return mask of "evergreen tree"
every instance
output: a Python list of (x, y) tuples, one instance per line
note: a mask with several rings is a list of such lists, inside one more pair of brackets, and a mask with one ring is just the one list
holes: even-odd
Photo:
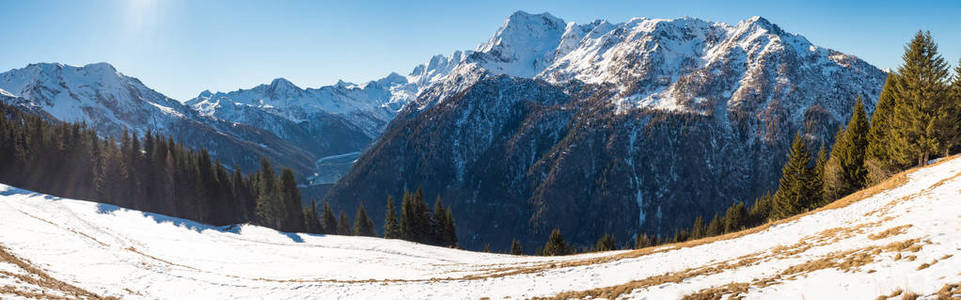
[(441, 202), (440, 196), (438, 195), (435, 201), (432, 214), (433, 234), (433, 240), (439, 245), (449, 245), (449, 241), (446, 240), (450, 235), (446, 232), (448, 229), (447, 222), (447, 214), (446, 210)]
[(737, 231), (741, 229), (744, 224), (745, 210), (744, 206), (742, 202), (738, 202), (727, 209), (724, 219), (724, 233), (728, 233)]
[(947, 106), (948, 108), (946, 111), (948, 115), (945, 122), (949, 125), (947, 136), (948, 138), (948, 144), (945, 148), (945, 156), (949, 155), (953, 151), (957, 151), (961, 146), (961, 59), (959, 59), (959, 64), (955, 70), (955, 76), (951, 86), (951, 90)]
[[(811, 184), (814, 189), (814, 198), (811, 202), (813, 205), (809, 208), (811, 209), (825, 205), (828, 201), (824, 191), (825, 189), (825, 171), (828, 161), (825, 145), (822, 143), (816, 155), (812, 178), (811, 179)], [(764, 221), (755, 219), (755, 222), (759, 224)]]
[(721, 222), (719, 215), (715, 213), (715, 214), (711, 221), (708, 225), (706, 231), (706, 235), (709, 236), (716, 236), (722, 234), (724, 230), (724, 226)]
[(483, 252), (487, 253), (491, 253), (491, 248), (489, 243), (485, 243), (483, 250)]
[(522, 255), (523, 253), (523, 248), (520, 242), (520, 241), (515, 238), (512, 241), (510, 252), (510, 254), (515, 255)]
[(444, 238), (448, 246), (455, 247), (457, 246), (458, 240), (456, 232), (456, 225), (451, 210), (447, 208), (446, 212), (447, 216), (446, 217), (446, 228), (445, 233), (448, 235)]
[(893, 72), (888, 74), (877, 104), (870, 120), (870, 127), (868, 135), (868, 144), (866, 152), (866, 166), (869, 171), (869, 178), (872, 183), (878, 183), (906, 166), (897, 161), (894, 154), (891, 149), (893, 138), (891, 131), (893, 130), (895, 98), (896, 93), (895, 88), (898, 76)]
[[(869, 126), (865, 110), (859, 97), (856, 102), (854, 109), (845, 129), (837, 135), (829, 161), (836, 169), (835, 175), (830, 181), (832, 186), (828, 188), (832, 193), (832, 200), (848, 195), (861, 189), (868, 184), (868, 172), (864, 163), (868, 142)], [(807, 210), (813, 206), (803, 207)]]
[(310, 202), (310, 207), (304, 208), (305, 228), (308, 233), (323, 233), (323, 226), (321, 225), (315, 200), (311, 199)]
[(567, 243), (563, 238), (561, 234), (560, 230), (555, 228), (552, 231), (547, 242), (544, 247), (542, 251), (542, 255), (547, 256), (556, 256), (565, 255), (569, 254), (570, 249)]
[[(811, 178), (812, 168), (807, 167), (811, 160), (806, 145), (799, 132), (795, 138), (787, 161), (782, 169), (782, 175), (779, 181), (778, 189), (773, 196), (771, 217), (774, 219), (781, 219), (789, 217), (802, 211), (813, 198), (817, 197), (819, 187), (815, 187), (811, 182)], [(725, 222), (725, 232), (729, 229)]]
[(303, 212), (303, 207), (301, 203), (301, 198), (292, 169), (283, 168), (280, 179), (280, 195), (286, 211), (284, 218), (286, 225), (282, 230), (290, 232), (300, 232), (304, 231), (305, 218)]
[(898, 77), (895, 87), (894, 123), (891, 131), (894, 138), (891, 144), (896, 159), (904, 164), (914, 161), (921, 166), (926, 165), (932, 155), (941, 153), (950, 146), (946, 142), (954, 138), (947, 136), (955, 133), (948, 129), (957, 121), (949, 118), (950, 110), (948, 103), (948, 88), (946, 83), (949, 73), (947, 64), (938, 53), (938, 49), (929, 32), (918, 32), (909, 44), (903, 57), (904, 63), (897, 71)]
[(321, 217), (321, 224), (323, 227), (323, 233), (330, 234), (337, 234), (339, 230), (338, 226), (338, 222), (336, 217), (332, 209), (329, 204), (329, 201), (325, 200), (323, 205)]
[(422, 243), (430, 243), (432, 239), (434, 226), (433, 227), (431, 214), (423, 197), (423, 189), (419, 187), (415, 194), (405, 193), (401, 206), (401, 215), (400, 224), (402, 236), (406, 240)]
[[(772, 201), (773, 196), (768, 192), (761, 196), (756, 199), (749, 212), (749, 218), (752, 224), (757, 224), (757, 225), (765, 223), (768, 219), (771, 211)], [(712, 226), (708, 225), (707, 235), (711, 237), (710, 227)], [(822, 148), (823, 151), (823, 145)]]
[(366, 212), (366, 210), (363, 203), (359, 203), (356, 215), (354, 221), (354, 235), (361, 236), (375, 236), (376, 234), (374, 231), (374, 226), (373, 222)]
[(352, 229), (351, 222), (349, 218), (345, 212), (341, 211), (338, 218), (337, 227), (337, 231), (336, 231), (338, 235), (343, 235), (347, 236), (352, 234)]
[(261, 162), (261, 168), (258, 180), (259, 184), (258, 189), (257, 205), (256, 214), (260, 224), (277, 229), (281, 228), (285, 209), (284, 204), (280, 199), (276, 181), (273, 171), (268, 159), (262, 157)]
[(402, 238), (401, 230), (397, 219), (393, 198), (388, 195), (385, 213), (384, 234), (384, 238), (393, 239)]
[(702, 216), (698, 216), (695, 220), (693, 226), (692, 224), (691, 235), (692, 239), (696, 239), (704, 237), (706, 229), (703, 217)]
[(596, 251), (605, 251), (616, 250), (616, 241), (614, 236), (610, 234), (605, 234), (596, 242)]

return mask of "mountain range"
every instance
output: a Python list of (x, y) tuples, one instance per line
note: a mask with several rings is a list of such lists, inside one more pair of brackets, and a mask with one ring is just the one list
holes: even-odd
[(606, 232), (625, 240), (638, 233), (664, 234), (692, 222), (696, 216), (708, 217), (735, 202), (746, 202), (774, 188), (790, 139), (800, 131), (812, 142), (829, 144), (834, 133), (846, 120), (856, 99), (861, 96), (870, 113), (887, 74), (857, 57), (816, 46), (800, 35), (789, 33), (764, 18), (754, 17), (733, 25), (690, 18), (666, 19), (635, 18), (621, 24), (600, 20), (585, 24), (567, 22), (551, 15), (515, 12), (490, 39), (473, 50), (435, 56), (406, 75), (393, 74), (362, 84), (342, 82), (330, 86), (303, 89), (282, 78), (256, 87), (229, 92), (205, 92), (183, 103), (169, 98), (104, 63), (75, 67), (58, 64), (35, 64), (0, 74), (0, 101), (40, 112), (61, 121), (82, 121), (107, 136), (129, 131), (142, 135), (150, 130), (208, 150), (226, 164), (254, 171), (261, 156), (293, 169), (311, 184), (333, 184), (325, 197), (335, 209), (351, 212), (362, 202), (373, 216), (383, 216), (386, 197), (421, 187), (432, 198), (435, 194), (452, 207), (463, 246), (476, 249), (486, 242), (501, 249), (516, 237), (529, 247), (543, 242), (551, 228), (559, 228), (576, 244), (586, 244)]

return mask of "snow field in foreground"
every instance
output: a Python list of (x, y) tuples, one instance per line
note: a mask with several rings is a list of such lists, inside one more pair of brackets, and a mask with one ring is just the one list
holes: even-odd
[[(6, 252), (27, 262), (47, 276), (102, 296), (117, 296), (125, 299), (322, 298), (523, 298), (599, 289), (586, 293), (561, 294), (565, 296), (617, 296), (631, 298), (670, 299), (703, 292), (771, 299), (872, 299), (899, 289), (929, 296), (948, 284), (961, 282), (961, 159), (951, 159), (909, 174), (906, 183), (839, 208), (823, 210), (744, 235), (681, 248), (671, 245), (639, 252), (617, 251), (562, 257), (531, 257), (479, 253), (376, 238), (284, 233), (252, 225), (214, 227), (185, 220), (84, 201), (63, 199), (0, 185), (0, 244)], [(13, 297), (13, 289), (65, 293), (48, 287), (39, 287), (10, 274), (27, 274), (24, 268), (0, 259), (0, 288), (4, 298)]]

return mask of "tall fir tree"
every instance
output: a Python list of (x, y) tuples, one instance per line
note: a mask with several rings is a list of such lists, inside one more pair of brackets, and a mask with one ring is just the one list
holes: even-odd
[(958, 151), (961, 150), (961, 59), (959, 59), (959, 64), (955, 69), (954, 79), (951, 85), (951, 89), (948, 104), (949, 109), (947, 111), (948, 115), (946, 120), (950, 125), (948, 136), (948, 144), (945, 148), (945, 156)]
[(870, 120), (870, 127), (868, 135), (868, 144), (866, 152), (866, 166), (869, 171), (869, 177), (870, 183), (878, 183), (893, 174), (898, 170), (907, 166), (893, 158), (896, 156), (891, 150), (891, 146), (893, 138), (892, 133), (894, 120), (895, 98), (896, 93), (895, 88), (898, 77), (896, 73), (892, 72), (887, 77), (874, 111)]
[(859, 96), (846, 128), (838, 133), (828, 162), (832, 177), (827, 181), (831, 184), (828, 189), (831, 200), (845, 196), (861, 189), (868, 184), (868, 173), (865, 163), (866, 152), (868, 143), (869, 127), (866, 113)]
[[(822, 206), (827, 204), (829, 200), (827, 198), (825, 194), (825, 171), (828, 161), (825, 145), (822, 143), (816, 155), (814, 168), (811, 183), (814, 188), (814, 200), (810, 201), (813, 205), (811, 209)], [(761, 223), (759, 219), (757, 223)], [(770, 195), (766, 196), (770, 198)]]
[(261, 158), (261, 169), (258, 178), (259, 183), (257, 200), (256, 213), (260, 224), (270, 227), (279, 229), (283, 224), (284, 204), (280, 199), (276, 179), (274, 176), (273, 169), (267, 158)]
[(303, 212), (303, 206), (301, 203), (301, 197), (299, 193), (293, 171), (284, 167), (281, 173), (280, 182), (280, 195), (286, 211), (284, 218), (286, 226), (283, 230), (290, 232), (300, 232), (304, 231), (305, 218)]
[(355, 235), (360, 236), (375, 236), (374, 227), (373, 222), (367, 213), (363, 203), (359, 203), (356, 215), (354, 219), (354, 226), (353, 230)]
[(397, 219), (396, 210), (394, 204), (393, 198), (391, 196), (387, 196), (387, 202), (385, 211), (384, 234), (384, 238), (393, 239), (402, 238), (400, 227)]
[(798, 213), (818, 194), (815, 189), (821, 187), (815, 187), (810, 183), (812, 169), (807, 166), (810, 162), (810, 156), (807, 149), (807, 145), (799, 132), (795, 138), (790, 151), (788, 160), (782, 170), (782, 175), (779, 181), (778, 188), (773, 197), (772, 206), (771, 218), (776, 220), (786, 218)]
[(897, 71), (899, 77), (895, 86), (895, 96), (892, 149), (897, 160), (903, 163), (915, 162), (920, 166), (926, 165), (932, 155), (941, 154), (949, 146), (946, 141), (952, 139), (946, 135), (954, 134), (948, 129), (956, 120), (949, 119), (948, 90), (947, 82), (949, 73), (947, 64), (938, 52), (938, 48), (929, 32), (918, 32), (908, 45), (903, 57), (904, 63)]

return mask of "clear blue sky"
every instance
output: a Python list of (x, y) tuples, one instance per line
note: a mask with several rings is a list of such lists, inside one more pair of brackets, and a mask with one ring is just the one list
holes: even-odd
[(225, 91), (251, 87), (278, 77), (285, 77), (302, 87), (314, 87), (335, 83), (338, 79), (361, 82), (381, 77), (393, 71), (405, 74), (434, 54), (474, 48), (489, 37), (512, 11), (548, 12), (567, 21), (583, 23), (599, 18), (621, 23), (632, 17), (669, 18), (687, 16), (730, 23), (756, 15), (763, 16), (790, 32), (802, 34), (815, 44), (856, 55), (882, 68), (895, 68), (899, 63), (904, 45), (919, 28), (931, 30), (944, 56), (955, 66), (961, 53), (961, 0), (908, 0), (698, 1), (691, 0), (575, 1), (553, 0), (531, 1), (346, 1), (94, 0), (88, 1), (0, 0), (0, 72), (36, 62), (59, 62), (74, 65), (108, 61), (125, 74), (140, 78), (147, 85), (178, 100), (187, 100), (205, 89)]

